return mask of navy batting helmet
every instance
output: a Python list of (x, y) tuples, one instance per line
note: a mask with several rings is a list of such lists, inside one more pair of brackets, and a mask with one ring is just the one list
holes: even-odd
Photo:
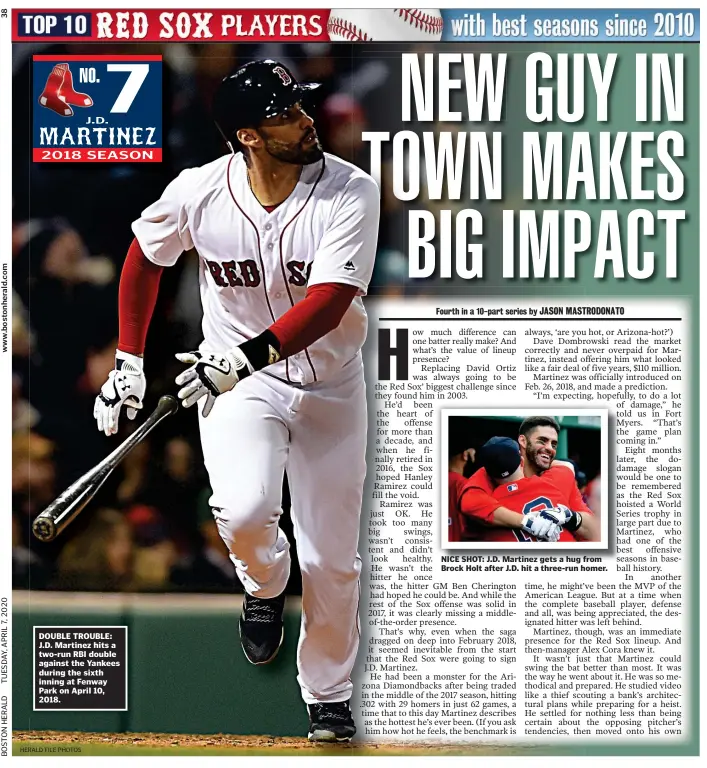
[(265, 119), (276, 116), (301, 101), (308, 92), (320, 86), (318, 83), (298, 83), (289, 69), (279, 62), (267, 59), (248, 63), (229, 76), (222, 80), (215, 95), (213, 105), (213, 116), (219, 130), (227, 142), (233, 142), (237, 130), (248, 127), (256, 127)]
[(481, 447), (478, 457), (479, 462), (492, 478), (499, 479), (507, 477), (517, 470), (521, 462), (520, 452), (518, 443), (510, 438), (497, 436), (490, 439)]

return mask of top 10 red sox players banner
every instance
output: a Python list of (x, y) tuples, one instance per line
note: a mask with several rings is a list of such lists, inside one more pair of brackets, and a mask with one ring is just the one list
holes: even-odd
[(84, 41), (205, 42), (247, 41), (326, 42), (364, 42), (387, 41), (410, 42), (436, 42), (441, 40), (444, 27), (443, 13), (438, 9), (367, 9), (226, 10), (171, 10), (167, 9), (135, 10), (75, 10), (67, 11), (27, 10), (13, 10), (13, 42), (32, 42), (50, 40), (54, 42)]
[[(33, 57), (33, 162), (162, 162), (162, 70), (160, 55), (103, 56), (37, 55)], [(365, 42), (377, 41), (430, 42), (441, 40), (444, 24), (441, 12), (435, 9), (339, 9), (291, 11), (137, 11), (129, 10), (13, 11), (13, 39), (17, 41), (158, 41), (162, 42), (235, 40), (240, 38), (300, 41)]]

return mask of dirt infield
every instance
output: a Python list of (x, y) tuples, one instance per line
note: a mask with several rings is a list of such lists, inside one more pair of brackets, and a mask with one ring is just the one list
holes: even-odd
[(254, 755), (284, 754), (293, 755), (387, 755), (503, 755), (532, 753), (530, 749), (486, 744), (449, 744), (409, 742), (359, 743), (334, 745), (312, 744), (305, 738), (258, 736), (163, 734), (143, 733), (101, 733), (34, 731), (16, 731), (13, 738), (13, 755), (61, 754), (73, 753), (83, 755), (143, 754)]

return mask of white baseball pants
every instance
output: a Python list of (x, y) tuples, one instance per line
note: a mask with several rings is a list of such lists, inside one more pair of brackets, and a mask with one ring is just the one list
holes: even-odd
[(362, 361), (358, 357), (342, 369), (337, 379), (297, 388), (261, 373), (248, 377), (229, 392), (218, 397), (209, 416), (199, 418), (204, 457), (213, 492), (211, 504), (221, 537), (230, 551), (239, 578), (248, 594), (265, 598), (275, 597), (285, 589), (290, 569), (289, 541), (279, 527), (283, 473), (287, 470), (292, 506), (291, 511), (302, 577), (302, 619), (297, 658), (298, 680), (305, 703), (347, 701), (352, 693), (351, 673), (359, 644), (360, 559), (357, 551), (365, 465), (367, 414)]

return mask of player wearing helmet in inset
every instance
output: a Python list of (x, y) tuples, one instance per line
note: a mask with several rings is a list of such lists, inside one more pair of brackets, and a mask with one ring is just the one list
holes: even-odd
[(100, 430), (113, 435), (123, 403), (132, 417), (146, 393), (141, 359), (162, 269), (175, 264), (183, 251), (195, 248), (199, 255), (204, 341), (198, 350), (177, 356), (189, 368), (177, 377), (181, 402), (186, 408), (202, 400), (199, 424), (215, 519), (245, 591), (240, 627), (242, 649), (253, 664), (266, 664), (276, 655), (283, 636), (284, 592), (290, 569), (289, 542), (280, 528), (282, 473), (287, 470), (302, 579), (302, 623), (297, 655), (298, 679), (310, 716), (309, 739), (322, 741), (349, 740), (356, 731), (349, 705), (353, 687), (350, 679), (359, 643), (360, 558), (357, 551), (365, 462), (367, 416), (361, 350), (368, 324), (362, 301), (373, 270), (379, 219), (379, 190), (373, 179), (358, 168), (323, 151), (303, 99), (315, 84), (300, 84), (284, 65), (269, 60), (250, 63), (222, 82), (213, 102), (215, 120), (232, 153), (201, 167), (183, 171), (133, 224), (134, 237), (120, 280), (120, 333), (115, 367), (97, 399), (94, 413)]

